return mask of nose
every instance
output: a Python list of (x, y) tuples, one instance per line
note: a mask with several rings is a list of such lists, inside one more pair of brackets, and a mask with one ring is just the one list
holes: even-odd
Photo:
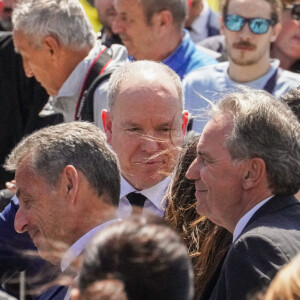
[(246, 23), (243, 27), (240, 32), (240, 35), (245, 38), (246, 37), (248, 37), (253, 34), (249, 26), (249, 23)]
[(152, 136), (148, 135), (141, 138), (140, 150), (150, 153), (152, 153), (160, 149), (160, 143), (158, 139)]
[(27, 231), (28, 224), (27, 215), (23, 210), (22, 208), (19, 208), (17, 212), (15, 217), (14, 224), (15, 229), (18, 233), (22, 233), (26, 231)]
[(197, 158), (196, 158), (189, 167), (187, 171), (185, 176), (186, 176), (187, 179), (192, 180), (196, 180), (200, 178), (199, 172), (200, 170), (197, 162)]
[(34, 75), (27, 60), (23, 59), (23, 66), (25, 74), (28, 78), (33, 77)]

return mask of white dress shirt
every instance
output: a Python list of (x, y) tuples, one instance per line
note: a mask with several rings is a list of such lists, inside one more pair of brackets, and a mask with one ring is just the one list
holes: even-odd
[[(166, 191), (170, 181), (170, 177), (167, 177), (162, 181), (155, 185), (147, 189), (140, 191), (136, 191), (143, 195), (147, 198), (144, 205), (143, 211), (148, 211), (162, 217), (164, 214), (166, 204), (165, 197)], [(127, 217), (131, 215), (132, 209), (131, 205), (126, 197), (126, 195), (137, 190), (129, 184), (122, 175), (121, 180), (121, 186), (120, 201), (119, 206), (117, 210), (117, 216), (122, 219)]]
[(79, 256), (90, 241), (95, 235), (96, 234), (105, 227), (106, 227), (114, 223), (122, 221), (119, 219), (114, 219), (109, 221), (108, 221), (99, 225), (88, 232), (76, 241), (67, 251), (63, 256), (62, 260), (61, 261), (61, 271), (64, 272), (78, 256)]
[(244, 215), (238, 222), (234, 230), (233, 235), (233, 242), (234, 242), (248, 223), (251, 218), (255, 213), (255, 212), (259, 210), (260, 206), (261, 207), (270, 200), (273, 196), (273, 195), (260, 202)]

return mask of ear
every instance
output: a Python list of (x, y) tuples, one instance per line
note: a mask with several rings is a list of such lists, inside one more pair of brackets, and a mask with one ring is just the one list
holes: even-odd
[(67, 200), (72, 203), (75, 201), (76, 196), (78, 192), (79, 182), (79, 175), (77, 171), (74, 166), (70, 165), (69, 165), (64, 168), (64, 169), (62, 173), (62, 186), (64, 194)]
[(43, 45), (44, 45), (46, 50), (48, 50), (51, 57), (55, 57), (59, 52), (60, 46), (59, 42), (54, 37), (50, 36), (46, 36), (43, 40)]
[(187, 110), (184, 110), (182, 113), (182, 130), (184, 136), (186, 132), (186, 131), (189, 118), (189, 114)]
[(171, 12), (167, 10), (163, 10), (153, 15), (152, 20), (152, 24), (154, 24), (155, 28), (158, 28), (160, 33), (163, 29), (163, 31), (168, 28), (173, 24), (173, 17)]
[(224, 20), (223, 16), (220, 16), (220, 32), (223, 36), (225, 33), (225, 27)]
[(110, 144), (112, 137), (112, 121), (111, 112), (110, 112), (105, 109), (103, 110), (102, 111), (102, 119), (104, 130), (106, 134), (107, 138), (107, 142)]
[(276, 40), (282, 28), (282, 25), (279, 23), (277, 23), (272, 29), (272, 33), (270, 41), (273, 42)]
[(266, 180), (266, 166), (264, 160), (260, 158), (252, 158), (246, 163), (245, 168), (242, 175), (243, 177), (243, 187), (246, 191), (247, 190), (251, 189), (260, 185)]

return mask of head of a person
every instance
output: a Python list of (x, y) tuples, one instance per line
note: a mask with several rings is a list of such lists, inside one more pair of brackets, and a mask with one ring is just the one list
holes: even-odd
[(300, 125), (295, 115), (285, 104), (263, 91), (245, 89), (245, 91), (237, 92), (229, 95), (213, 107), (211, 120), (206, 125), (197, 147), (198, 156), (194, 161), (186, 174), (187, 178), (195, 181), (196, 195), (197, 202), (196, 206), (198, 213), (206, 216), (215, 223), (224, 227), (231, 232), (240, 218), (259, 202), (272, 195), (279, 194), (294, 194), (299, 190), (300, 184), (299, 172), (300, 168)]
[(181, 300), (191, 300), (193, 295), (192, 268), (186, 250), (179, 237), (160, 217), (135, 215), (123, 221), (106, 228), (92, 240), (84, 253), (83, 263), (81, 269), (78, 280), (78, 287), (80, 291), (79, 297), (70, 299), (89, 299), (85, 296), (85, 292), (90, 286), (111, 279), (117, 280), (122, 282), (128, 299), (133, 300), (160, 300), (164, 299)]
[(280, 58), (285, 57), (289, 60), (291, 64), (300, 59), (300, 0), (282, 0), (284, 9), (282, 16), (282, 29), (272, 47), (276, 48), (276, 52), (281, 54)]
[(184, 139), (188, 116), (188, 112), (183, 110), (184, 101), (181, 83), (177, 74), (164, 64), (150, 61), (138, 61), (128, 64), (116, 70), (110, 78), (108, 96), (108, 111), (102, 111), (103, 124), (107, 137), (107, 141), (112, 147), (119, 159), (123, 177), (137, 190), (146, 189), (155, 185), (170, 175), (174, 167)]
[(165, 53), (164, 48), (168, 49), (182, 34), (181, 30), (183, 27), (187, 11), (187, 5), (186, 0), (115, 0), (115, 7), (117, 12), (117, 16), (113, 25), (113, 31), (119, 35), (127, 49), (129, 54), (137, 60), (145, 59), (159, 61), (165, 59), (177, 47), (177, 43), (174, 49), (170, 49), (170, 53)]
[(287, 93), (281, 96), (280, 100), (287, 104), (291, 109), (297, 117), (300, 123), (300, 87), (299, 87), (291, 89), (288, 93)]
[(25, 73), (28, 77), (34, 76), (47, 91), (51, 95), (56, 95), (64, 82), (68, 77), (80, 60), (86, 56), (95, 43), (95, 34), (89, 21), (81, 5), (78, 0), (22, 0), (17, 3), (14, 9), (12, 18), (13, 22), (13, 38), (16, 51), (22, 56)]
[(14, 5), (16, 1), (17, 0), (2, 0), (3, 4), (3, 6), (0, 15), (0, 25), (7, 31), (11, 31), (12, 29), (12, 14)]
[(101, 24), (105, 27), (109, 29), (113, 28), (112, 27), (113, 22), (115, 19), (117, 14), (114, 5), (114, 0), (95, 0), (94, 4), (96, 9), (97, 9), (98, 14), (98, 18)]
[(185, 26), (191, 26), (195, 20), (196, 19), (198, 18), (201, 13), (203, 9), (203, 0), (187, 0), (188, 4), (188, 11), (187, 16), (185, 20)]
[(300, 254), (295, 257), (286, 265), (280, 270), (272, 281), (265, 295), (260, 299), (269, 300), (296, 300), (300, 299)]
[(225, 38), (229, 61), (237, 65), (246, 66), (250, 66), (255, 64), (268, 62), (270, 55), (270, 44), (275, 41), (281, 29), (281, 19), (282, 5), (280, 0), (223, 0), (221, 3), (221, 14), (222, 14), (220, 26), (222, 32), (225, 36)]
[(5, 165), (7, 170), (16, 171), (16, 193), (19, 200), (19, 207), (15, 219), (15, 230), (21, 233), (27, 231), (38, 249), (39, 254), (52, 262), (57, 264), (54, 257), (49, 258), (57, 243), (62, 242), (70, 246), (81, 236), (100, 223), (113, 218), (119, 201), (120, 185), (120, 172), (117, 158), (106, 142), (105, 134), (91, 123), (83, 122), (66, 123), (42, 129), (25, 138), (16, 146), (7, 159)]

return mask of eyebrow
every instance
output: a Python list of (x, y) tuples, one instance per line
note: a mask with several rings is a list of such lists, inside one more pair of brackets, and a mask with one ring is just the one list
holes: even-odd
[(204, 151), (197, 150), (197, 152), (198, 156), (205, 157), (211, 160), (213, 158), (206, 152), (202, 152)]

